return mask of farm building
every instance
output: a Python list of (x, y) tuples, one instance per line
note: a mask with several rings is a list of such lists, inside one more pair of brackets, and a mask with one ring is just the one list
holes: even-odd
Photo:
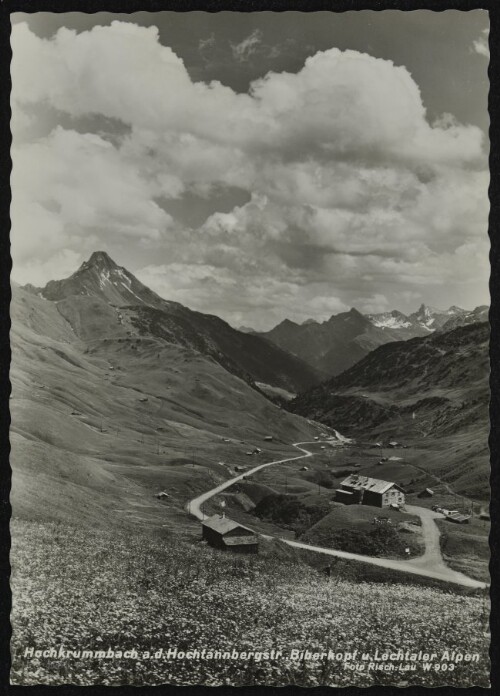
[(426, 498), (431, 497), (434, 495), (434, 491), (433, 490), (429, 488), (426, 488), (418, 494), (418, 497), (421, 498)]
[(257, 536), (252, 530), (224, 516), (215, 515), (202, 522), (202, 538), (215, 548), (225, 549), (241, 553), (257, 553), (259, 544)]
[(443, 510), (444, 515), (447, 520), (458, 524), (468, 524), (471, 516), (466, 514), (462, 514), (458, 511), (454, 510), (453, 511)]
[(402, 488), (396, 483), (363, 476), (356, 474), (352, 474), (341, 482), (341, 487), (336, 490), (336, 501), (348, 504), (361, 504), (382, 507), (399, 506), (405, 504), (405, 494)]

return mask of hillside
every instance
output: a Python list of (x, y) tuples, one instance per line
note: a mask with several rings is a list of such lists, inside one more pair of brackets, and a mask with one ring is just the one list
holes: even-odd
[[(289, 452), (288, 443), (311, 437), (311, 428), (304, 420), (277, 407), (254, 388), (193, 348), (171, 343), (158, 336), (135, 331), (132, 322), (139, 315), (131, 309), (118, 310), (95, 296), (70, 297), (55, 303), (14, 287), (11, 307), (12, 327), (11, 465), (13, 472), (12, 502), (15, 516), (30, 519), (78, 520), (84, 526), (157, 526), (172, 521), (178, 526), (191, 525), (183, 510), (183, 504), (195, 494), (228, 477), (230, 466), (249, 462), (245, 452), (252, 446), (260, 446), (264, 458), (272, 452)], [(170, 499), (164, 503), (154, 497), (161, 489), (168, 492)], [(274, 442), (263, 442), (266, 434), (273, 434)]]
[(52, 301), (82, 339), (101, 339), (109, 334), (147, 337), (196, 350), (254, 386), (256, 381), (296, 393), (320, 382), (318, 372), (294, 356), (254, 334), (246, 334), (234, 329), (218, 317), (193, 311), (178, 303), (162, 299), (139, 281), (126, 269), (117, 265), (106, 253), (96, 251), (70, 278), (50, 282), (43, 288), (25, 287), (31, 294)]
[[(488, 598), (481, 591), (457, 593), (442, 585), (436, 588), (405, 584), (405, 577), (356, 567), (339, 560), (331, 578), (303, 564), (294, 549), (262, 540), (259, 556), (243, 557), (212, 550), (201, 543), (197, 533), (188, 542), (163, 530), (156, 538), (107, 530), (83, 530), (75, 526), (15, 522), (12, 526), (14, 602), (11, 681), (15, 684), (65, 684), (118, 686), (168, 684), (172, 685), (237, 686), (368, 686), (375, 684), (398, 686), (489, 686)], [(354, 650), (371, 654), (393, 646), (412, 653), (435, 652), (441, 658), (445, 650), (478, 654), (478, 661), (455, 663), (454, 669), (424, 672), (420, 661), (412, 671), (400, 669), (401, 662), (394, 661), (395, 671), (346, 670), (343, 657), (335, 659), (335, 654), (351, 653), (347, 660), (354, 664), (362, 661), (352, 655)], [(31, 659), (23, 654), (27, 645), (83, 650), (136, 650), (138, 655), (112, 659), (90, 659), (84, 657)], [(171, 648), (181, 652), (197, 650), (237, 652), (238, 658), (168, 659), (157, 652)], [(323, 659), (301, 659), (303, 650), (327, 654)]]
[(489, 324), (470, 324), (447, 332), (437, 332), (426, 337), (381, 346), (345, 372), (298, 396), (289, 406), (292, 411), (336, 427), (347, 436), (376, 440), (393, 439), (448, 449), (448, 460), (441, 463), (439, 469), (462, 490), (472, 494), (488, 495), (489, 459), (487, 440), (489, 421), (488, 409), (489, 401)]

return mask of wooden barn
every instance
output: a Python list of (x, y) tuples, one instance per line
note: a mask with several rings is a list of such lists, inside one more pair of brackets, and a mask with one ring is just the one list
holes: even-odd
[(257, 535), (250, 529), (224, 516), (215, 515), (202, 521), (202, 538), (212, 546), (219, 549), (229, 550), (240, 553), (257, 553), (259, 544)]
[(433, 490), (429, 488), (426, 488), (418, 494), (418, 497), (421, 498), (426, 498), (433, 497), (434, 493), (434, 491)]
[(336, 490), (336, 501), (348, 504), (363, 504), (381, 508), (385, 507), (405, 505), (405, 494), (403, 490), (399, 485), (395, 483), (356, 474), (352, 474), (341, 482), (341, 487)]
[(471, 519), (471, 515), (461, 513), (456, 510), (451, 511), (445, 510), (447, 511), (443, 511), (445, 518), (449, 521), (459, 524), (468, 524), (470, 519)]

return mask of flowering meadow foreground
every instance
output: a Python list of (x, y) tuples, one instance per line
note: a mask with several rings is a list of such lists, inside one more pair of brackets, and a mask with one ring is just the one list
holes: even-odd
[[(110, 532), (80, 530), (63, 525), (12, 521), (12, 684), (136, 685), (141, 684), (267, 685), (338, 686), (379, 684), (441, 686), (489, 686), (488, 593), (412, 585), (342, 579), (334, 574), (328, 578), (287, 551), (267, 544), (260, 556), (244, 557), (213, 551), (199, 543), (190, 543), (172, 536), (161, 539)], [(361, 654), (373, 655), (398, 652), (437, 654), (427, 672), (418, 659), (414, 669), (369, 669)], [(318, 659), (286, 659), (295, 650), (326, 654)], [(358, 650), (358, 658), (347, 662), (333, 657)], [(239, 659), (217, 656), (216, 651), (240, 654)], [(193, 650), (205, 651), (205, 659), (188, 657)], [(478, 659), (460, 661), (456, 656), (478, 654)], [(164, 658), (169, 648), (184, 657)], [(409, 662), (407, 657), (393, 663), (398, 667)], [(241, 652), (271, 653), (241, 657)]]

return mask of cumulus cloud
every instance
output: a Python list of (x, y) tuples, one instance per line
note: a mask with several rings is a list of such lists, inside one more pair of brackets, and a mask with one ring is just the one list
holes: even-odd
[(65, 278), (72, 274), (75, 270), (85, 259), (84, 255), (69, 249), (64, 249), (59, 251), (55, 251), (53, 255), (43, 260), (36, 258), (32, 258), (28, 259), (22, 264), (16, 268), (16, 281), (21, 284), (31, 284), (37, 287), (43, 287), (46, 283), (48, 278), (56, 280)]
[[(142, 279), (164, 295), (205, 311), (214, 311), (237, 323), (265, 324), (288, 315), (298, 320), (342, 310), (356, 304), (360, 309), (387, 308), (401, 298), (421, 298), (428, 288), (477, 284), (486, 289), (488, 178), (483, 132), (446, 114), (430, 123), (417, 85), (406, 68), (359, 52), (330, 49), (310, 57), (297, 73), (269, 73), (253, 82), (245, 95), (217, 83), (193, 82), (180, 58), (168, 47), (160, 45), (157, 29), (122, 22), (79, 33), (63, 29), (50, 39), (39, 39), (22, 23), (12, 29), (13, 120), (18, 127), (13, 152), (13, 244), (16, 265), (26, 266), (34, 255), (42, 262), (66, 248), (79, 253), (97, 239), (119, 239), (151, 249), (151, 263), (142, 266)], [(192, 194), (208, 199), (226, 186), (247, 192), (250, 200), (227, 213), (215, 209), (198, 229), (185, 229), (159, 202)], [(97, 115), (122, 121), (127, 127), (117, 138), (56, 128), (44, 138), (30, 138), (28, 124), (42, 104), (75, 120)], [(256, 31), (238, 45), (239, 56), (249, 57), (263, 39)]]
[(479, 38), (473, 41), (473, 50), (477, 53), (489, 59), (490, 57), (489, 42), (488, 44), (489, 34), (489, 29), (485, 29)]
[(140, 240), (159, 240), (173, 222), (169, 215), (156, 204), (151, 196), (151, 188), (132, 162), (127, 162), (110, 143), (94, 134), (82, 134), (57, 128), (48, 137), (29, 144), (22, 144), (13, 148), (12, 196), (11, 214), (13, 230), (12, 249), (14, 259), (21, 263), (53, 254), (70, 243), (75, 249), (88, 248), (89, 242), (95, 244), (103, 230), (108, 237), (133, 238)]

